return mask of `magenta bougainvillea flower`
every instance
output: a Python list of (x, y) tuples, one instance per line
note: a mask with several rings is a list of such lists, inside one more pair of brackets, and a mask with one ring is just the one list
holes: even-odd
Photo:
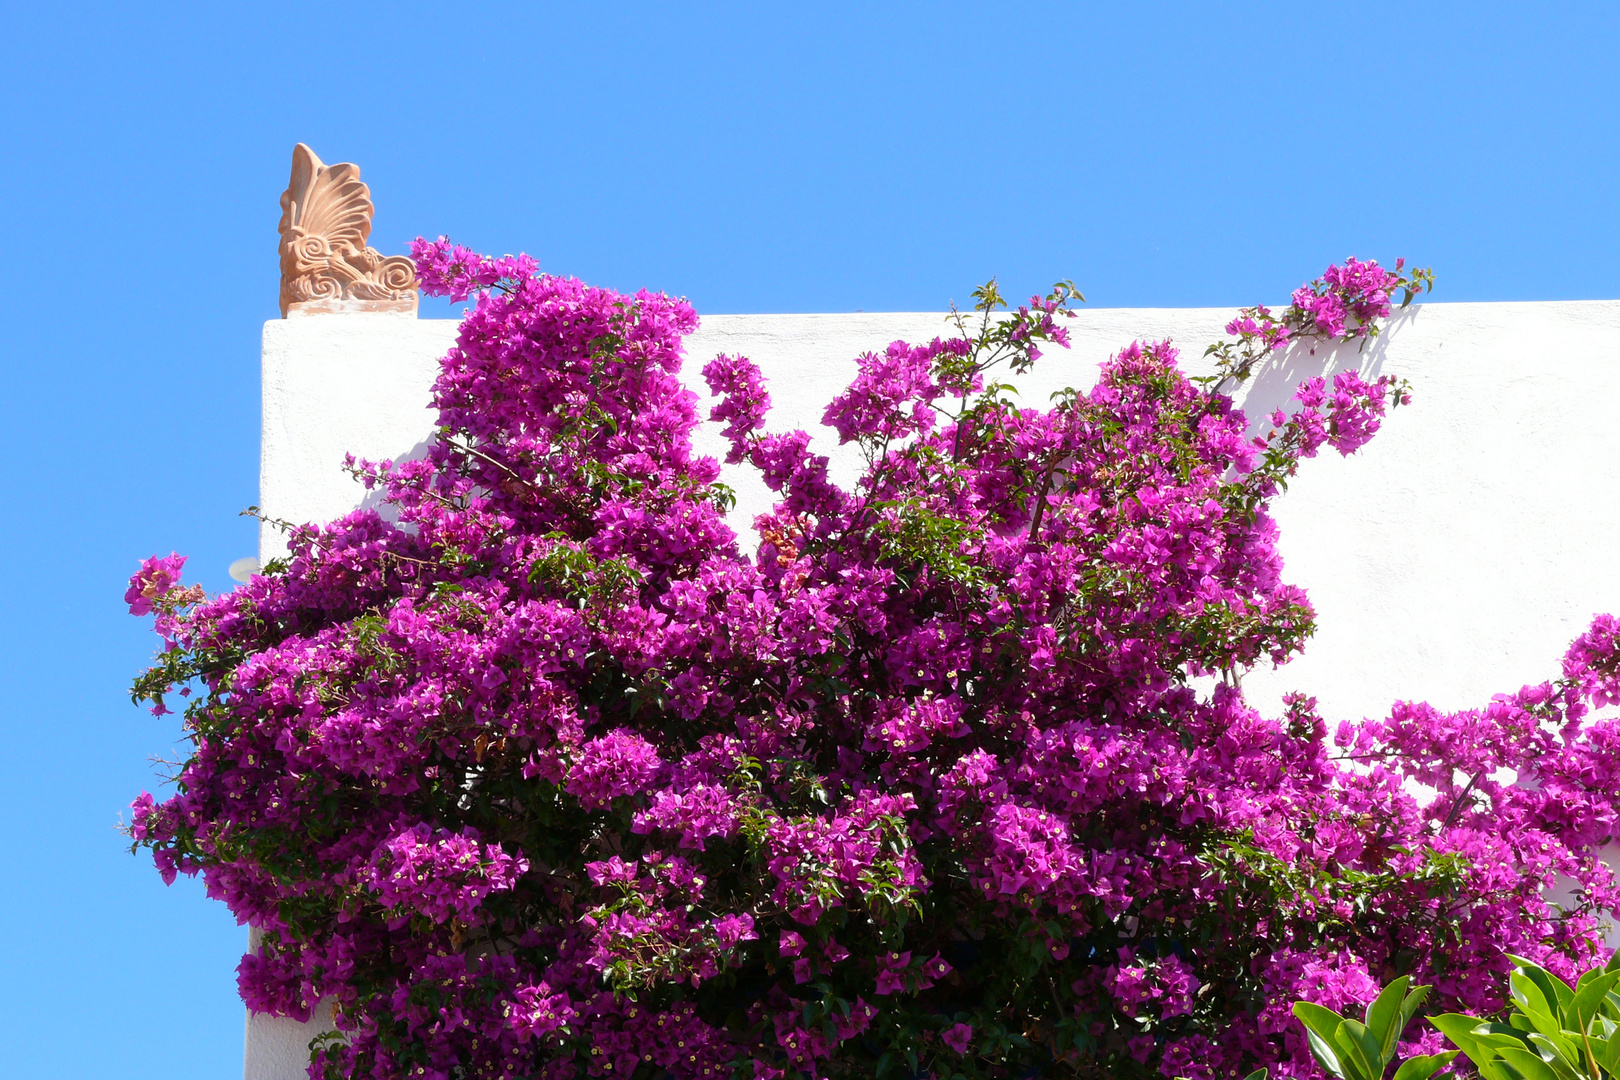
[(167, 799), (138, 798), (130, 834), (166, 875), (195, 874), (262, 938), (239, 971), (250, 1008), (302, 1019), (327, 998), (338, 1031), (312, 1046), (312, 1077), (409, 1078), (1231, 1076), (1265, 1064), (1290, 1077), (1315, 1075), (1290, 1006), (1299, 997), (1342, 1010), (1401, 972), (1435, 985), (1435, 1008), (1497, 1009), (1511, 951), (1568, 975), (1590, 963), (1618, 895), (1595, 850), (1615, 833), (1620, 729), (1589, 711), (1620, 700), (1615, 619), (1601, 618), (1569, 651), (1559, 678), (1456, 713), (1404, 702), (1383, 719), (1330, 725), (1303, 696), (1271, 718), (1246, 705), (1236, 675), (1297, 653), (1314, 625), (1307, 596), (1285, 582), (1267, 502), (1323, 446), (1348, 455), (1374, 436), (1403, 385), (1350, 372), (1301, 385), (1290, 410), (1252, 424), (1226, 393), (1275, 350), (1363, 338), (1429, 275), (1351, 260), (1298, 291), (1287, 309), (1241, 311), (1213, 352), (1216, 375), (1189, 380), (1169, 342), (1128, 344), (1095, 383), (1038, 409), (1017, 404), (999, 380), (1065, 343), (1069, 284), (1008, 311), (991, 284), (947, 337), (868, 352), (824, 421), (866, 456), (859, 482), (840, 488), (804, 432), (771, 429), (768, 387), (746, 358), (722, 355), (702, 368), (734, 462), (756, 467), (778, 498), (745, 546), (727, 521), (718, 463), (692, 452), (700, 401), (678, 378), (693, 309), (661, 294), (624, 295), (540, 272), (529, 258), (487, 259), (441, 240), (414, 247), (427, 291), (474, 300), (434, 387), (440, 432), (425, 460), (348, 464), (386, 507), (287, 529), (290, 554), (232, 593), (209, 598), (179, 585), (179, 557), (149, 560), (131, 582), (130, 610), (155, 613), (166, 645), (134, 691), (160, 711), (169, 693), (194, 690), (184, 716), (192, 748)]

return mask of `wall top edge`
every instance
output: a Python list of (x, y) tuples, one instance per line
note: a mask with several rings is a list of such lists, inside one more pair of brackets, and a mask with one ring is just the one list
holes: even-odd
[[(699, 312), (699, 319), (746, 319), (766, 322), (835, 319), (848, 324), (864, 321), (881, 322), (898, 319), (946, 318), (951, 312), (943, 310), (896, 310), (892, 311), (794, 312)], [(1582, 300), (1484, 301), (1431, 301), (1412, 305), (1412, 311), (1430, 308), (1459, 313), (1522, 309), (1546, 312), (1583, 309), (1592, 313), (1620, 312), (1620, 299), (1587, 299)], [(361, 322), (374, 325), (381, 321), (439, 324), (459, 323), (459, 318), (430, 319), (417, 317), (413, 312), (389, 311), (349, 311), (305, 315), (299, 318), (265, 320), (265, 327), (332, 325), (336, 320)], [(1075, 307), (1076, 317), (1140, 312), (1162, 314), (1214, 315), (1235, 313), (1238, 308), (1229, 306), (1183, 307), (1157, 306), (1129, 307), (1088, 306)]]

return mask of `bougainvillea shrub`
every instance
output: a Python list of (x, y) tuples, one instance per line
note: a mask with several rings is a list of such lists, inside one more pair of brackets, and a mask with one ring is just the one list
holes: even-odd
[(1620, 730), (1586, 713), (1620, 697), (1615, 620), (1600, 618), (1566, 655), (1562, 677), (1458, 714), (1402, 703), (1384, 720), (1330, 725), (1302, 695), (1268, 718), (1244, 703), (1239, 676), (1297, 653), (1314, 626), (1307, 595), (1286, 583), (1268, 503), (1319, 449), (1349, 454), (1372, 437), (1404, 386), (1350, 372), (1302, 383), (1288, 411), (1246, 418), (1227, 394), (1273, 351), (1363, 339), (1429, 276), (1352, 260), (1298, 291), (1286, 309), (1241, 311), (1201, 381), (1186, 377), (1169, 342), (1130, 343), (1089, 387), (1028, 408), (1003, 383), (1065, 340), (1072, 285), (1008, 311), (991, 285), (942, 337), (861, 355), (853, 383), (825, 409), (826, 433), (865, 453), (859, 482), (840, 488), (802, 431), (773, 430), (762, 375), (743, 356), (714, 357), (701, 370), (735, 462), (755, 467), (778, 499), (744, 544), (727, 520), (718, 463), (691, 450), (701, 402), (678, 378), (694, 310), (661, 294), (623, 295), (543, 273), (526, 257), (487, 259), (440, 241), (415, 246), (426, 290), (474, 300), (434, 387), (439, 433), (423, 460), (348, 464), (385, 502), (329, 523), (286, 526), (290, 554), (232, 593), (211, 597), (180, 585), (181, 558), (151, 559), (130, 584), (131, 611), (153, 612), (165, 647), (134, 690), (160, 714), (181, 694), (190, 749), (167, 800), (138, 799), (130, 832), (167, 878), (194, 873), (263, 939), (239, 969), (250, 1008), (300, 1019), (329, 999), (337, 1033), (312, 1047), (312, 1077), (849, 1078), (1241, 1075), (1257, 1065), (1313, 1076), (1293, 1000), (1344, 1010), (1399, 973), (1434, 985), (1433, 1008), (1498, 1009), (1511, 951), (1567, 975), (1590, 963), (1618, 894), (1592, 851), (1614, 833)]

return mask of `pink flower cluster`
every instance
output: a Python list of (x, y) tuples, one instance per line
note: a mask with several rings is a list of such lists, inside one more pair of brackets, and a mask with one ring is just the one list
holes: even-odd
[(661, 764), (656, 746), (636, 733), (621, 728), (587, 741), (580, 747), (565, 790), (576, 798), (583, 808), (597, 809), (608, 805), (613, 799), (645, 790), (658, 772)]
[(1279, 313), (1263, 305), (1241, 310), (1224, 328), (1233, 339), (1212, 344), (1205, 355), (1217, 355), (1220, 373), (1214, 378), (1199, 380), (1219, 390), (1229, 381), (1242, 382), (1266, 355), (1299, 341), (1313, 347), (1324, 341), (1365, 342), (1379, 332), (1379, 321), (1391, 314), (1394, 294), (1402, 293), (1404, 308), (1420, 293), (1433, 288), (1434, 275), (1430, 269), (1405, 270), (1405, 259), (1397, 259), (1393, 272), (1380, 267), (1376, 261), (1361, 261), (1351, 257), (1344, 264), (1328, 267), (1323, 276), (1294, 290), (1291, 304)]
[(526, 860), (505, 854), (498, 844), (480, 845), (477, 830), (465, 826), (458, 834), (433, 829), (425, 823), (419, 823), (386, 839), (378, 848), (362, 878), (385, 908), (421, 914), (440, 924), (455, 916), (467, 921), (475, 918), (475, 911), (490, 893), (514, 888), (519, 877), (529, 869)]
[(168, 557), (161, 558), (155, 555), (144, 560), (136, 574), (132, 577), (124, 598), (132, 615), (140, 616), (153, 612), (155, 603), (159, 603), (172, 590), (178, 586), (186, 557), (173, 553)]
[(773, 902), (799, 924), (815, 925), (828, 910), (867, 900), (872, 892), (887, 894), (887, 903), (902, 902), (929, 885), (914, 852), (907, 842), (906, 817), (916, 806), (911, 795), (879, 795), (865, 790), (829, 815), (782, 819), (770, 823), (765, 839), (773, 856), (767, 866), (778, 882), (772, 893)]
[(1137, 960), (1132, 949), (1119, 949), (1119, 963), (1108, 968), (1103, 983), (1123, 1013), (1133, 1017), (1147, 1010), (1163, 1019), (1185, 1015), (1192, 1011), (1194, 996), (1201, 985), (1191, 966), (1172, 954), (1155, 961), (1143, 962)]
[(490, 258), (459, 245), (450, 244), (442, 235), (435, 243), (419, 237), (410, 244), (421, 288), (430, 295), (446, 295), (454, 302), (464, 301), (475, 292), (496, 287), (504, 281), (526, 279), (538, 271), (538, 262), (525, 255)]
[(1370, 262), (1332, 269), (1284, 312), (1245, 311), (1216, 350), (1220, 379), (1190, 381), (1170, 343), (1132, 343), (1106, 364), (1096, 384), (1036, 409), (998, 388), (998, 370), (1025, 371), (1043, 345), (1061, 345), (1069, 286), (1005, 312), (991, 285), (957, 336), (867, 353), (825, 419), (868, 463), (855, 485), (836, 485), (806, 431), (772, 431), (765, 381), (744, 357), (719, 357), (703, 368), (735, 463), (750, 463), (778, 496), (748, 551), (724, 516), (718, 462), (693, 452), (699, 402), (677, 377), (696, 315), (685, 302), (539, 274), (526, 258), (489, 260), (440, 240), (413, 248), (427, 289), (473, 301), (434, 387), (441, 433), (422, 461), (348, 464), (388, 505), (289, 530), (290, 555), (230, 594), (207, 598), (178, 589), (179, 557), (149, 560), (131, 583), (131, 608), (156, 613), (167, 644), (134, 690), (155, 705), (186, 690), (190, 754), (168, 799), (138, 798), (130, 833), (167, 878), (194, 873), (263, 939), (238, 972), (250, 1008), (304, 1018), (325, 997), (343, 1036), (314, 1051), (311, 1077), (792, 1078), (1032, 1075), (1046, 1069), (1115, 1077), (1315, 1074), (1286, 1008), (1299, 997), (1348, 1009), (1393, 970), (1435, 984), (1435, 1008), (1498, 1008), (1510, 951), (1565, 973), (1588, 967), (1620, 896), (1596, 849), (1620, 832), (1620, 726), (1593, 709), (1620, 699), (1620, 622), (1603, 616), (1571, 648), (1559, 678), (1457, 713), (1401, 702), (1386, 718), (1329, 725), (1303, 695), (1266, 717), (1245, 702), (1236, 675), (1297, 653), (1314, 627), (1308, 597), (1286, 582), (1268, 501), (1323, 444), (1348, 454), (1371, 438), (1401, 386), (1352, 374), (1308, 382), (1262, 435), (1219, 387), (1276, 345), (1325, 343), (1373, 326), (1399, 286)]
[(1366, 337), (1376, 320), (1390, 315), (1392, 293), (1401, 283), (1400, 271), (1405, 261), (1399, 259), (1394, 273), (1379, 267), (1376, 261), (1363, 262), (1351, 257), (1342, 265), (1329, 267), (1320, 282), (1297, 289), (1293, 295), (1293, 307), (1308, 316), (1325, 336), (1335, 338), (1346, 335)]

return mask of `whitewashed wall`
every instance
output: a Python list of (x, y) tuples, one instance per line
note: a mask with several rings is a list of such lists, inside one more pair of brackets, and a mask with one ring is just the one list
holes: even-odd
[[(1283, 405), (1301, 378), (1350, 368), (1404, 376), (1414, 385), (1413, 404), (1395, 412), (1371, 444), (1349, 460), (1330, 453), (1307, 464), (1276, 510), (1291, 581), (1307, 588), (1318, 611), (1319, 630), (1303, 656), (1280, 670), (1251, 673), (1244, 685), (1252, 702), (1269, 710), (1291, 689), (1314, 693), (1328, 719), (1382, 714), (1396, 698), (1424, 699), (1442, 707), (1464, 707), (1556, 674), (1563, 650), (1594, 612), (1620, 610), (1620, 422), (1620, 301), (1428, 305), (1406, 311), (1370, 349), (1292, 350), (1253, 382), (1245, 403), (1253, 417)], [(344, 453), (397, 460), (419, 453), (435, 424), (427, 408), (437, 360), (454, 340), (456, 323), (388, 314), (331, 314), (268, 322), (264, 332), (261, 506), (268, 515), (295, 521), (327, 520), (360, 505), (366, 492), (339, 469)], [(943, 314), (709, 315), (688, 342), (688, 384), (706, 400), (698, 369), (717, 352), (743, 353), (761, 365), (773, 397), (772, 429), (805, 428), (833, 460), (835, 479), (850, 480), (857, 464), (818, 423), (822, 410), (853, 374), (853, 357), (897, 339), (926, 340), (947, 330)], [(1232, 313), (1226, 309), (1084, 309), (1072, 323), (1073, 349), (1052, 351), (1020, 385), (1024, 402), (1043, 406), (1053, 389), (1090, 386), (1102, 361), (1133, 339), (1172, 339), (1184, 349), (1187, 370), (1202, 371), (1201, 353)], [(246, 1048), (247, 1080), (294, 1080), (303, 1076), (304, 1046), (318, 1028), (249, 1015)], [(768, 502), (764, 486), (738, 467), (721, 477), (740, 493), (732, 524), (741, 531)], [(705, 426), (699, 449), (724, 457), (716, 425)], [(281, 536), (268, 528), (261, 535), (261, 559), (279, 553)]]

